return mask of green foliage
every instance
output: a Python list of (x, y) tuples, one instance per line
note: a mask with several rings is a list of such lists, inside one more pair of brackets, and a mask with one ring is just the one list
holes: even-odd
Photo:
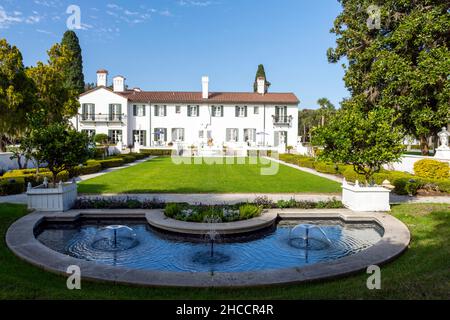
[(23, 193), (25, 190), (25, 183), (23, 179), (19, 178), (12, 178), (10, 179), (0, 179), (0, 196), (19, 194)]
[(107, 134), (99, 133), (94, 136), (94, 142), (98, 144), (103, 145), (107, 144), (109, 140), (109, 136)]
[(181, 215), (181, 211), (185, 208), (185, 206), (177, 203), (168, 203), (165, 208), (164, 211), (165, 215), (170, 218), (174, 218), (177, 216)]
[(58, 172), (66, 171), (70, 172), (76, 167), (88, 160), (93, 152), (90, 146), (90, 140), (87, 135), (68, 128), (65, 123), (55, 123), (47, 126), (43, 126), (33, 129), (28, 137), (27, 136), (24, 140), (35, 149), (34, 155), (40, 163), (47, 163), (47, 167), (53, 174), (52, 180), (56, 184)]
[(112, 159), (98, 160), (98, 163), (101, 165), (102, 169), (106, 169), (109, 168), (122, 166), (124, 164), (124, 160), (121, 158), (110, 158)]
[(449, 179), (449, 167), (448, 163), (435, 160), (431, 159), (423, 159), (418, 161), (414, 165), (414, 172), (418, 177), (434, 179)]
[(264, 67), (261, 63), (258, 67), (255, 78), (254, 87), (254, 92), (257, 92), (257, 80), (259, 77), (263, 77), (264, 78), (266, 82), (266, 86), (265, 91), (267, 94), (268, 89), (271, 85), (271, 84), (267, 79)]
[(307, 168), (314, 169), (315, 165), (315, 161), (314, 158), (300, 158), (297, 160), (297, 164), (298, 166)]
[(379, 171), (383, 165), (393, 162), (398, 161), (403, 151), (403, 132), (395, 123), (396, 118), (391, 109), (379, 108), (366, 112), (362, 112), (354, 108), (352, 109), (342, 109), (332, 118), (326, 126), (315, 129), (314, 143), (324, 147), (323, 152), (319, 157), (320, 160), (329, 161), (337, 163), (352, 164), (357, 173), (364, 175), (366, 181), (370, 181), (373, 174)]
[(57, 123), (66, 121), (70, 118), (77, 114), (79, 108), (78, 95), (78, 88), (74, 88), (70, 83), (71, 76), (68, 73), (74, 60), (74, 53), (64, 46), (56, 44), (48, 51), (49, 59), (47, 64), (38, 61), (37, 66), (26, 69), (27, 76), (33, 81), (37, 91), (36, 98), (40, 113), (38, 121), (41, 125), (46, 124)]
[(67, 72), (67, 86), (76, 89), (79, 94), (83, 93), (85, 87), (83, 71), (83, 67), (82, 52), (81, 48), (79, 44), (79, 40), (75, 32), (71, 30), (67, 30), (64, 34), (62, 40), (61, 45), (65, 47), (72, 52), (73, 57), (72, 61), (68, 64), (66, 72)]
[(148, 156), (171, 156), (172, 154), (172, 150), (168, 149), (140, 149), (140, 153), (144, 154)]
[(239, 216), (240, 220), (252, 219), (253, 218), (260, 216), (262, 211), (262, 208), (252, 204), (245, 204), (239, 207)]
[(0, 39), (0, 151), (5, 151), (5, 146), (3, 143), (6, 137), (12, 138), (20, 136), (26, 128), (26, 115), (34, 110), (35, 89), (32, 82), (26, 75), (22, 56), (18, 48), (9, 44), (5, 39)]
[(418, 190), (420, 186), (420, 182), (417, 181), (417, 180), (405, 178), (401, 178), (394, 181), (393, 184), (395, 187), (394, 191), (396, 194), (403, 195), (408, 195), (413, 196), (417, 194), (417, 190)]
[(330, 163), (318, 161), (314, 163), (314, 167), (316, 171), (323, 173), (332, 174), (337, 174), (338, 172), (338, 167), (337, 165), (333, 163)]
[[(336, 18), (332, 31), (337, 36), (336, 47), (328, 51), (329, 61), (335, 63), (344, 57), (348, 60), (344, 81), (351, 94), (351, 98), (344, 103), (344, 107), (350, 105), (365, 112), (379, 107), (390, 108), (395, 111), (398, 116), (397, 124), (402, 125), (409, 135), (421, 138), (422, 152), (427, 153), (426, 137), (436, 134), (442, 126), (446, 126), (449, 120), (450, 82), (448, 76), (450, 72), (450, 16), (448, 12), (448, 2), (439, 0), (420, 0), (414, 1), (392, 0), (380, 1), (364, 0), (341, 1), (343, 12)], [(381, 28), (372, 30), (367, 27), (368, 16), (366, 9), (375, 3), (381, 10)]]

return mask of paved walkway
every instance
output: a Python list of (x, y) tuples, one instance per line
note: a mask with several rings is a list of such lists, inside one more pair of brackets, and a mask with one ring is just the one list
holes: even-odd
[(80, 176), (75, 180), (78, 182), (83, 181), (98, 177), (114, 171), (120, 170), (126, 168), (134, 166), (152, 159), (156, 157), (152, 156), (151, 156), (140, 160), (137, 160), (131, 163), (124, 164), (123, 166), (110, 168), (104, 170), (93, 174), (84, 175)]
[(268, 157), (263, 157), (265, 158), (292, 168), (302, 171), (321, 177), (340, 183), (344, 182), (343, 181), (343, 178), (331, 174), (321, 173), (316, 171), (316, 170), (309, 168), (302, 167), (292, 164), (285, 162), (284, 161)]

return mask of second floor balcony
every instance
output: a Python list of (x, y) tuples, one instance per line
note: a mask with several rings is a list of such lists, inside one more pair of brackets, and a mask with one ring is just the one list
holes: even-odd
[(292, 126), (293, 117), (292, 115), (286, 116), (279, 116), (276, 115), (272, 116), (273, 120), (273, 124), (277, 126)]
[(78, 116), (81, 122), (113, 122), (120, 123), (125, 121), (126, 119), (126, 115), (122, 114), (79, 114)]

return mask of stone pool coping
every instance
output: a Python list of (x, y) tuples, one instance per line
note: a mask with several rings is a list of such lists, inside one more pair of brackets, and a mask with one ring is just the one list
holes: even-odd
[(375, 221), (383, 227), (384, 234), (381, 240), (369, 248), (353, 255), (331, 261), (318, 263), (302, 267), (246, 272), (227, 273), (223, 272), (178, 272), (139, 270), (109, 266), (74, 258), (55, 251), (40, 243), (35, 237), (34, 230), (44, 220), (72, 221), (80, 217), (117, 218), (143, 217), (152, 210), (74, 210), (64, 213), (32, 213), (22, 218), (11, 225), (7, 232), (6, 241), (9, 248), (20, 258), (47, 271), (67, 276), (66, 271), (69, 266), (76, 265), (80, 267), (82, 280), (88, 280), (145, 286), (188, 287), (241, 287), (292, 284), (340, 277), (365, 270), (369, 265), (379, 265), (389, 262), (406, 250), (410, 241), (410, 233), (407, 227), (401, 222), (387, 213), (356, 213), (346, 209), (308, 210), (276, 209), (280, 218), (321, 219), (339, 219), (351, 222), (362, 222)]
[(203, 235), (212, 229), (224, 235), (233, 235), (246, 233), (266, 228), (272, 226), (278, 218), (278, 213), (274, 210), (264, 210), (260, 216), (252, 219), (231, 222), (219, 223), (201, 223), (181, 221), (166, 217), (163, 210), (151, 210), (151, 212), (146, 213), (145, 216), (148, 223), (153, 227), (167, 231), (183, 234), (198, 235)]

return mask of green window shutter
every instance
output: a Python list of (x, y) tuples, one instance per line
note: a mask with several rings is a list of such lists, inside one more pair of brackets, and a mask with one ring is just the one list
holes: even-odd
[(114, 116), (113, 113), (113, 106), (111, 103), (109, 106), (109, 120), (112, 120)]

